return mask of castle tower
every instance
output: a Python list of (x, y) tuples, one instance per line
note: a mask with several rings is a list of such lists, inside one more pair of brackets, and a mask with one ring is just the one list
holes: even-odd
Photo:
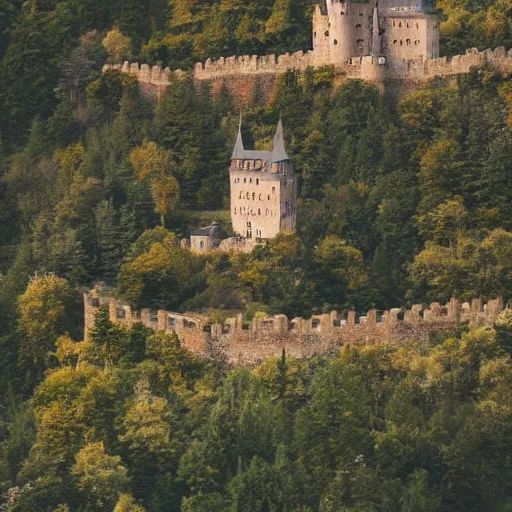
[(343, 66), (353, 59), (365, 56), (385, 57), (391, 65), (415, 60), (419, 62), (439, 57), (439, 17), (434, 8), (433, 0), (325, 0), (325, 7), (316, 6), (313, 17), (313, 54), (316, 65), (328, 64), (338, 66)]
[(273, 140), (273, 151), (264, 151), (246, 150), (243, 143), (240, 125), (232, 157), (230, 172), (231, 204), (231, 214), (233, 230), (239, 236), (249, 239), (272, 239), (282, 230), (295, 230), (296, 224), (297, 190), (292, 164), (285, 147), (283, 126), (280, 120)]
[(313, 19), (313, 50), (318, 64), (344, 65), (352, 58), (370, 54), (372, 43), (373, 10), (375, 6), (375, 1), (360, 2), (333, 0), (326, 0), (326, 10), (324, 15), (320, 7), (316, 7)]

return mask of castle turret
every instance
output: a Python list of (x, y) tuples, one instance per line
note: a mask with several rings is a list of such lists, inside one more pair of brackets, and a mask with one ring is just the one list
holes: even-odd
[(230, 171), (231, 201), (231, 214), (233, 229), (238, 236), (249, 239), (273, 239), (281, 230), (295, 230), (296, 224), (296, 209), (297, 199), (296, 182), (291, 161), (285, 147), (283, 124), (279, 120), (274, 139), (273, 151), (265, 151), (247, 150), (244, 146), (240, 124), (233, 153)]

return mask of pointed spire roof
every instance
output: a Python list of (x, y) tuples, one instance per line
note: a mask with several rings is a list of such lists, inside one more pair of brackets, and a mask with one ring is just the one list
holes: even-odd
[(279, 121), (274, 139), (274, 143), (272, 155), (272, 161), (277, 162), (287, 160), (289, 160), (289, 156), (287, 154), (285, 147), (284, 137), (284, 133), (282, 121), (280, 117)]
[(238, 133), (235, 145), (232, 156), (232, 159), (244, 159), (245, 157), (245, 150), (242, 137), (242, 113), (240, 113), (240, 119)]
[(381, 48), (381, 41), (379, 21), (378, 1), (374, 8), (373, 15), (372, 39), (372, 50), (371, 55), (378, 58), (381, 54), (382, 49)]

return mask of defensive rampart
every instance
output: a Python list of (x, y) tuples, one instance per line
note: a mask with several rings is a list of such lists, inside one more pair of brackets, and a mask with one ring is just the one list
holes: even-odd
[(111, 321), (129, 327), (138, 322), (158, 331), (175, 331), (179, 336), (183, 346), (196, 355), (222, 361), (232, 365), (254, 365), (270, 357), (281, 355), (283, 348), (291, 357), (304, 358), (315, 355), (334, 353), (345, 344), (396, 344), (411, 338), (418, 341), (426, 340), (431, 331), (454, 329), (464, 323), (492, 325), (505, 307), (502, 299), (491, 300), (484, 305), (479, 298), (462, 304), (453, 298), (446, 306), (434, 302), (428, 309), (416, 304), (410, 310), (394, 309), (387, 311), (370, 310), (367, 315), (358, 317), (354, 311), (350, 311), (345, 318), (337, 312), (321, 315), (316, 315), (309, 319), (296, 318), (290, 321), (283, 315), (257, 319), (250, 323), (244, 323), (242, 315), (229, 319), (223, 324), (212, 324), (207, 317), (196, 314), (183, 315), (162, 310), (156, 311), (145, 309), (138, 312), (114, 299), (101, 297), (96, 289), (84, 295), (85, 321), (86, 338), (95, 324), (95, 316), (100, 307), (108, 305)]
[[(465, 54), (428, 60), (389, 60), (368, 56), (352, 58), (348, 63), (335, 67), (336, 79), (362, 79), (380, 84), (388, 82), (420, 82), (437, 77), (449, 77), (467, 73), (473, 68), (490, 68), (505, 74), (512, 74), (512, 50), (506, 51), (503, 46), (492, 50), (479, 51), (475, 49), (468, 49)], [(303, 71), (310, 67), (315, 68), (324, 65), (313, 52), (301, 51), (293, 54), (260, 56), (246, 56), (223, 58), (216, 60), (209, 59), (205, 62), (196, 64), (191, 72), (195, 81), (211, 81), (215, 95), (223, 86), (227, 88), (240, 103), (250, 103), (259, 91), (264, 97), (268, 98), (277, 77), (291, 70)], [(171, 69), (126, 62), (122, 65), (106, 65), (103, 70), (116, 69), (135, 76), (148, 92), (162, 92), (175, 79), (183, 77), (188, 74), (180, 70), (172, 71)]]

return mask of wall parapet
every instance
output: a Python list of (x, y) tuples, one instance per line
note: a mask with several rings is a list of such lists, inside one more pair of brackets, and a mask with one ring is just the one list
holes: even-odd
[(96, 289), (84, 294), (85, 330), (86, 339), (94, 325), (96, 313), (103, 306), (108, 306), (111, 322), (128, 327), (139, 323), (158, 331), (173, 331), (178, 334), (184, 347), (197, 355), (224, 360), (231, 364), (253, 365), (269, 357), (280, 355), (283, 348), (293, 357), (301, 358), (333, 351), (346, 343), (359, 344), (395, 344), (408, 339), (426, 340), (431, 331), (453, 329), (463, 324), (492, 325), (505, 307), (503, 299), (499, 298), (484, 303), (479, 298), (462, 303), (453, 298), (448, 304), (433, 303), (427, 308), (416, 304), (409, 310), (397, 308), (384, 311), (371, 310), (365, 315), (358, 317), (355, 311), (349, 311), (345, 316), (335, 311), (327, 314), (315, 315), (308, 319), (296, 318), (289, 320), (284, 314), (255, 319), (249, 323), (244, 323), (242, 314), (226, 320), (223, 324), (212, 324), (204, 314), (182, 314), (161, 310), (144, 309), (137, 311), (113, 298), (102, 298)]
[[(470, 72), (472, 68), (481, 68), (488, 67), (505, 74), (512, 74), (512, 49), (507, 51), (503, 46), (480, 51), (475, 48), (468, 49), (465, 54), (426, 60), (418, 59), (412, 60), (386, 59), (369, 56), (355, 57), (335, 67), (337, 73), (348, 78), (357, 78), (379, 83), (389, 80), (405, 80), (422, 81), (438, 77), (449, 77)], [(316, 56), (313, 51), (300, 51), (277, 56), (273, 55), (259, 56), (254, 55), (223, 57), (217, 60), (209, 59), (195, 64), (191, 72), (193, 79), (200, 81), (246, 76), (279, 75), (291, 70), (303, 71), (310, 67), (318, 67), (329, 64)], [(173, 80), (187, 75), (185, 71), (142, 64), (125, 62), (124, 64), (105, 65), (103, 71), (114, 69), (135, 76), (141, 84), (162, 88), (169, 86)]]

